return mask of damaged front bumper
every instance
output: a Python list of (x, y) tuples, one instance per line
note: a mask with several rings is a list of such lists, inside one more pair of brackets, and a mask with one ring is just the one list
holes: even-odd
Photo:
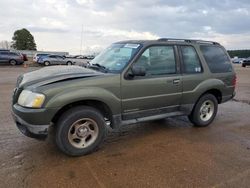
[(40, 139), (45, 139), (47, 137), (48, 133), (49, 125), (33, 125), (29, 124), (13, 113), (12, 112), (13, 118), (15, 121), (16, 125), (20, 131), (22, 133), (26, 136), (33, 138)]

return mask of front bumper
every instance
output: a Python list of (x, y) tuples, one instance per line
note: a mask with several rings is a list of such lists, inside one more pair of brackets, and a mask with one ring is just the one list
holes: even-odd
[(33, 125), (28, 123), (12, 112), (13, 118), (17, 126), (21, 133), (22, 133), (26, 136), (33, 138), (40, 139), (45, 139), (47, 137), (48, 133), (49, 125)]
[(47, 137), (50, 124), (51, 121), (56, 111), (56, 109), (31, 109), (22, 107), (16, 104), (14, 106), (13, 104), (12, 112), (13, 118), (19, 130), (25, 135), (32, 138), (43, 139)]

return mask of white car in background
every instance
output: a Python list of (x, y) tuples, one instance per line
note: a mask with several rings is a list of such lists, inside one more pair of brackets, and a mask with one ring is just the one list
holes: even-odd
[(47, 56), (51, 54), (49, 54), (43, 53), (45, 54), (41, 53), (36, 53), (33, 57), (33, 62), (38, 63), (38, 59), (41, 57)]
[(245, 59), (246, 58), (235, 58), (231, 60), (233, 61), (232, 62), (236, 64), (242, 64)]

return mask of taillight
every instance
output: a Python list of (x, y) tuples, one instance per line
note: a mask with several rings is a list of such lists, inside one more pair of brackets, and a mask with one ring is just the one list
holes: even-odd
[(235, 74), (233, 78), (232, 84), (234, 88), (236, 87), (237, 77)]

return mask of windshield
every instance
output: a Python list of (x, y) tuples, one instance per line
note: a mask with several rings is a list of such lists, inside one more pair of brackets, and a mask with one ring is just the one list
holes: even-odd
[(130, 43), (115, 43), (117, 44), (113, 44), (101, 53), (91, 61), (92, 66), (93, 65), (97, 65), (103, 67), (108, 71), (115, 72), (119, 72), (124, 68), (134, 55), (139, 49), (141, 45), (140, 44)]

